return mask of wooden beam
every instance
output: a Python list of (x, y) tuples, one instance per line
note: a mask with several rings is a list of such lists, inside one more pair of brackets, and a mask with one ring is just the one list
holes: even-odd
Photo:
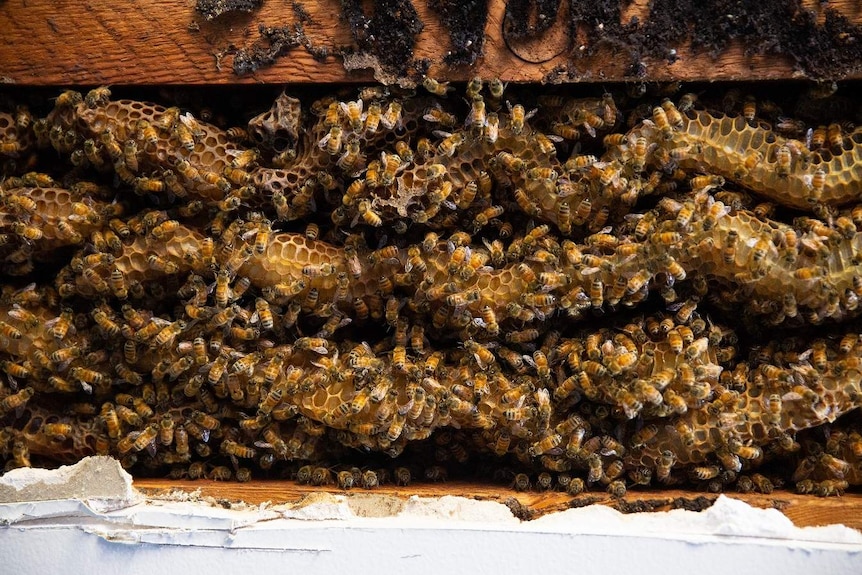
[[(258, 480), (247, 483), (153, 479), (136, 479), (133, 486), (150, 496), (164, 495), (176, 490), (188, 492), (200, 490), (200, 496), (257, 504), (269, 501), (273, 503), (295, 503), (312, 493), (325, 492), (347, 494), (360, 497), (370, 494), (386, 495), (405, 499), (413, 495), (432, 497), (452, 495), (507, 504), (520, 518), (534, 518), (548, 513), (591, 504), (612, 506), (624, 512), (645, 511), (665, 511), (676, 508), (701, 510), (709, 506), (716, 498), (716, 494), (677, 490), (630, 491), (622, 500), (615, 499), (603, 492), (588, 492), (575, 497), (560, 492), (519, 492), (502, 486), (455, 482), (432, 484), (415, 484), (408, 487), (383, 486), (373, 491), (359, 489), (348, 491), (300, 485), (292, 481), (274, 481)], [(729, 497), (744, 501), (755, 507), (780, 509), (798, 528), (839, 523), (862, 531), (862, 493), (850, 493), (839, 497), (823, 498), (784, 491), (777, 491), (769, 495), (728, 493)]]
[[(306, 10), (301, 47), (293, 48), (273, 64), (241, 77), (233, 73), (235, 51), (251, 47), (260, 37), (258, 26), (292, 26), (301, 20), (290, 3), (270, 0), (251, 13), (229, 13), (208, 21), (195, 11), (193, 0), (131, 0), (121, 3), (91, 1), (59, 2), (53, 0), (8, 0), (0, 3), (0, 82), (28, 85), (105, 85), (274, 83), (367, 81), (373, 78), (369, 70), (347, 71), (337, 48), (357, 45), (348, 23), (340, 17), (342, 1), (326, 0), (292, 3)], [(443, 61), (451, 48), (446, 27), (438, 14), (428, 8), (429, 2), (418, 0), (413, 3), (425, 28), (416, 36), (415, 59), (428, 59), (430, 75), (441, 79), (464, 80), (476, 74), (511, 81), (607, 81), (631, 79), (661, 81), (787, 79), (803, 76), (789, 59), (778, 56), (747, 56), (742, 46), (736, 42), (714, 59), (705, 52), (695, 54), (688, 46), (673, 47), (679, 59), (671, 65), (664, 59), (644, 59), (643, 76), (633, 77), (630, 59), (607, 47), (587, 58), (573, 58), (579, 51), (578, 38), (570, 40), (566, 22), (568, 2), (563, 2), (556, 23), (543, 33), (519, 40), (504, 35), (505, 0), (489, 0), (482, 56), (471, 66), (448, 67)], [(857, 24), (862, 24), (862, 12), (853, 0), (834, 0), (826, 4)], [(634, 0), (619, 17), (625, 24), (635, 15), (643, 23), (649, 16), (648, 0)], [(824, 18), (820, 1), (803, 0), (803, 5)], [(862, 70), (850, 70), (851, 77), (862, 77)], [(313, 51), (322, 61), (314, 60)]]

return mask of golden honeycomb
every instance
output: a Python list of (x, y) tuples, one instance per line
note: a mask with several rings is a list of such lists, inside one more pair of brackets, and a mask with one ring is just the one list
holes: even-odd
[[(321, 98), (310, 105), (285, 94), (244, 128), (211, 125), (185, 109), (111, 97), (104, 87), (84, 95), (66, 92), (35, 129), (41, 155), (60, 154), (73, 168), (58, 179), (19, 165), (0, 186), (0, 253), (6, 273), (23, 277), (4, 286), (0, 303), (0, 367), (6, 376), (0, 392), (0, 452), (9, 467), (72, 461), (92, 453), (111, 454), (139, 473), (200, 477), (295, 474), (298, 480), (325, 483), (333, 466), (351, 466), (361, 452), (384, 458), (400, 469), (421, 466), (430, 480), (456, 473), (469, 460), (491, 458), (509, 482), (512, 468), (550, 471), (591, 487), (691, 483), (709, 489), (769, 489), (773, 483), (796, 481), (799, 491), (830, 495), (860, 482), (862, 447), (859, 425), (862, 343), (854, 323), (862, 290), (856, 163), (862, 131), (830, 128), (823, 143), (777, 127), (789, 122), (782, 116), (753, 119), (693, 103), (692, 95), (642, 103), (625, 95), (591, 98), (539, 95), (536, 109), (483, 89), (466, 99), (364, 89), (353, 99)], [(783, 340), (755, 336), (765, 324), (782, 330)], [(38, 266), (57, 270), (48, 280)]]

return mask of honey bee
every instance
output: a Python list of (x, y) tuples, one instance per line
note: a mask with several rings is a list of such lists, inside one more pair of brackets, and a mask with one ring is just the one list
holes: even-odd
[(191, 418), (194, 423), (205, 430), (214, 431), (220, 427), (220, 421), (214, 417), (199, 410), (194, 410), (191, 415)]
[(399, 413), (395, 413), (385, 435), (389, 441), (396, 441), (401, 435), (404, 429), (404, 426), (406, 422), (406, 416)]
[(755, 473), (749, 478), (754, 488), (758, 491), (765, 494), (769, 494), (773, 492), (774, 486), (772, 482), (766, 477), (759, 473)]
[(596, 129), (602, 128), (605, 124), (604, 120), (599, 116), (588, 110), (583, 108), (578, 110), (575, 116), (575, 123), (581, 125), (591, 137), (596, 138)]
[(329, 155), (333, 156), (338, 154), (342, 147), (343, 128), (339, 125), (335, 125), (331, 127), (329, 132), (318, 142), (318, 146), (321, 150), (325, 150)]
[(757, 113), (757, 102), (754, 96), (749, 95), (745, 97), (743, 102), (742, 115), (745, 120), (750, 124), (748, 125), (754, 125), (754, 121)]
[(155, 127), (164, 132), (168, 132), (172, 131), (174, 127), (180, 120), (181, 110), (176, 107), (170, 107), (164, 111), (154, 123)]
[(48, 382), (51, 386), (58, 391), (62, 391), (70, 393), (77, 391), (82, 388), (80, 386), (55, 375), (48, 378)]
[(195, 362), (194, 358), (190, 356), (185, 356), (171, 363), (167, 373), (168, 376), (171, 381), (176, 380), (181, 375), (190, 369)]
[(13, 195), (5, 198), (5, 203), (14, 210), (19, 212), (27, 212), (34, 215), (38, 210), (38, 204), (30, 197), (22, 195)]
[[(321, 109), (324, 118), (323, 122), (325, 127), (329, 128), (339, 123), (341, 117), (340, 113), (342, 110), (339, 102), (333, 100), (329, 102), (325, 110)], [(314, 102), (317, 104), (323, 102)]]
[(426, 76), (422, 79), (422, 84), (425, 89), (432, 94), (442, 97), (446, 97), (448, 93), (455, 88), (450, 87), (448, 82), (440, 82), (430, 77)]
[(684, 124), (684, 119), (681, 112), (683, 111), (673, 104), (673, 102), (669, 99), (664, 99), (661, 104), (662, 109), (665, 111), (669, 124), (676, 129), (681, 129)]
[(534, 116), (537, 110), (532, 110), (528, 113), (525, 112), (525, 108), (521, 104), (511, 105), (511, 103), (507, 101), (506, 103), (510, 113), (510, 128), (515, 135), (520, 135), (524, 129), (525, 121)]
[[(186, 160), (178, 161), (174, 167), (175, 171), (184, 177), (188, 182), (202, 183), (204, 180), (200, 172)], [(216, 173), (215, 176), (219, 176)]]
[(76, 106), (84, 101), (82, 95), (78, 92), (70, 90), (66, 90), (57, 97), (55, 101), (55, 105), (60, 108), (70, 108)]
[(43, 234), (42, 230), (37, 227), (20, 222), (14, 222), (12, 225), (12, 231), (17, 235), (21, 236), (21, 237), (31, 241), (36, 241), (42, 238)]
[(100, 417), (106, 428), (109, 437), (113, 439), (118, 438), (121, 431), (120, 421), (112, 403), (107, 402), (102, 405), (100, 413)]
[(171, 323), (159, 331), (154, 338), (151, 345), (154, 347), (165, 347), (170, 346), (177, 336), (185, 330), (188, 324), (183, 320), (178, 320)]
[(154, 424), (150, 424), (136, 437), (132, 447), (134, 451), (138, 452), (147, 448), (154, 442), (158, 435), (158, 425)]
[(743, 459), (750, 460), (756, 460), (761, 458), (763, 454), (762, 450), (756, 446), (747, 446), (740, 443), (731, 446), (731, 452)]
[(844, 137), (841, 125), (837, 123), (832, 123), (827, 127), (826, 140), (833, 149), (839, 150), (843, 147)]
[(74, 383), (55, 375), (53, 375), (48, 378), (48, 384), (58, 391), (62, 391), (68, 393), (72, 393), (78, 391), (82, 387)]
[(782, 177), (787, 177), (791, 171), (792, 155), (789, 145), (784, 144), (780, 146), (776, 152), (776, 173)]
[(689, 449), (695, 445), (695, 438), (694, 433), (689, 425), (681, 419), (678, 419), (674, 426), (675, 430), (685, 447)]
[(709, 340), (704, 337), (696, 340), (689, 345), (685, 350), (685, 356), (690, 362), (706, 353), (709, 348)]
[(470, 339), (464, 342), (464, 347), (468, 353), (472, 354), (480, 368), (484, 370), (496, 361), (494, 354), (487, 348), (474, 340)]
[(444, 135), (444, 139), (438, 144), (437, 149), (438, 153), (449, 157), (453, 157), (459, 146), (463, 145), (464, 139), (462, 134), (458, 132), (451, 134), (444, 132), (434, 132)]
[(17, 409), (25, 405), (35, 394), (35, 390), (31, 387), (27, 387), (23, 389), (7, 396), (0, 400), (0, 413), (4, 414)]
[(771, 425), (778, 426), (781, 420), (782, 402), (781, 395), (777, 394), (770, 394), (767, 400), (767, 409), (768, 419)]
[(809, 128), (806, 138), (809, 150), (813, 150), (825, 147), (825, 144), (827, 136), (827, 127), (822, 125), (812, 130)]
[(652, 119), (661, 136), (666, 140), (672, 139), (673, 128), (666, 113), (665, 109), (659, 106), (654, 108), (652, 112)]
[(527, 171), (527, 178), (530, 180), (543, 181), (548, 183), (552, 183), (556, 181), (558, 177), (558, 173), (553, 168), (547, 168), (535, 167)]
[[(626, 135), (622, 133), (607, 134), (603, 139), (603, 145), (607, 148), (611, 148), (616, 146), (620, 146), (626, 144)], [(646, 151), (646, 147), (644, 147), (644, 152)]]
[(224, 440), (221, 445), (221, 451), (226, 454), (245, 459), (250, 459), (255, 458), (257, 453), (255, 449), (238, 443), (232, 440)]
[(181, 147), (187, 151), (190, 152), (194, 150), (196, 142), (196, 137), (198, 138), (201, 136), (195, 136), (195, 132), (191, 129), (185, 119), (192, 117), (188, 114), (180, 116), (180, 122), (175, 123), (171, 131), (172, 135), (177, 139)]
[(563, 442), (563, 437), (557, 433), (548, 434), (548, 435), (541, 440), (532, 444), (528, 451), (531, 457), (537, 457), (546, 453), (558, 447)]
[(120, 332), (120, 325), (115, 322), (103, 308), (99, 307), (94, 309), (91, 314), (94, 320), (107, 336), (112, 337), (116, 337)]
[(279, 220), (287, 220), (290, 212), (290, 207), (284, 193), (279, 190), (273, 193), (272, 198), (273, 204), (276, 210), (277, 218)]
[(396, 485), (401, 486), (407, 486), (410, 484), (412, 476), (410, 469), (403, 467), (397, 467), (394, 471), (394, 480)]
[(714, 466), (698, 466), (693, 468), (690, 472), (692, 478), (701, 481), (706, 481), (714, 478), (718, 476), (720, 472), (720, 467), (712, 465)]
[(357, 133), (362, 131), (363, 127), (363, 118), (362, 114), (363, 110), (363, 100), (359, 99), (360, 100), (339, 103), (340, 111), (347, 120), (352, 130)]
[(656, 470), (656, 476), (659, 481), (663, 483), (669, 483), (671, 479), (671, 472), (676, 460), (675, 454), (668, 450), (661, 451), (661, 454), (657, 461)]
[(56, 423), (47, 423), (42, 426), (39, 431), (46, 436), (50, 437), (52, 440), (59, 441), (65, 440), (67, 436), (71, 435), (73, 431), (72, 425), (65, 423)]
[(124, 143), (123, 150), (123, 159), (127, 168), (133, 172), (137, 172), (139, 167), (138, 162), (138, 150), (136, 140), (128, 140)]
[(207, 474), (207, 478), (213, 481), (229, 481), (233, 475), (231, 469), (225, 466), (216, 466)]
[(553, 307), (556, 303), (556, 297), (551, 294), (546, 294), (526, 293), (522, 295), (522, 302), (527, 306), (535, 308)]
[(355, 140), (348, 143), (343, 153), (336, 162), (337, 167), (347, 172), (351, 172), (356, 168), (362, 165), (364, 161), (361, 156), (361, 149), (358, 141)]
[(665, 271), (668, 276), (673, 278), (676, 281), (682, 281), (687, 277), (687, 273), (683, 267), (671, 256), (665, 253), (664, 261)]
[[(177, 428), (173, 417), (169, 414), (164, 414), (159, 421), (158, 428), (158, 438), (160, 443), (165, 446), (168, 446), (174, 443), (175, 432)], [(178, 456), (180, 454), (178, 449)]]

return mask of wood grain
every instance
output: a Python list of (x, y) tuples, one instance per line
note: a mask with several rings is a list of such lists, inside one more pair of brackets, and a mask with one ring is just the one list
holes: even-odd
[[(457, 482), (438, 484), (418, 484), (407, 487), (383, 486), (373, 491), (361, 490), (344, 491), (300, 485), (291, 481), (270, 481), (260, 480), (247, 483), (223, 483), (206, 480), (184, 481), (153, 479), (135, 479), (134, 486), (146, 494), (153, 496), (164, 495), (175, 490), (191, 492), (199, 489), (201, 496), (257, 504), (269, 501), (273, 503), (295, 503), (312, 493), (325, 492), (345, 494), (362, 499), (372, 493), (405, 499), (413, 495), (432, 497), (451, 495), (505, 503), (511, 507), (517, 502), (522, 517), (534, 518), (543, 514), (594, 503), (616, 507), (622, 511), (665, 511), (675, 508), (701, 509), (709, 505), (718, 496), (714, 494), (677, 490), (630, 491), (621, 501), (614, 499), (602, 492), (590, 492), (574, 497), (559, 492), (519, 492), (499, 486)], [(840, 497), (826, 498), (802, 496), (786, 491), (777, 491), (769, 495), (728, 493), (729, 497), (744, 501), (755, 507), (779, 509), (799, 527), (823, 525), (840, 523), (862, 531), (862, 493), (850, 493)]]
[[(340, 56), (331, 55), (319, 63), (303, 48), (294, 49), (271, 66), (244, 77), (235, 76), (232, 69), (232, 49), (250, 46), (258, 37), (258, 25), (281, 26), (297, 22), (288, 2), (268, 0), (255, 13), (224, 15), (208, 23), (194, 11), (194, 0), (129, 0), (123, 3), (92, 0), (0, 0), (0, 81), (25, 85), (103, 85), (275, 83), (366, 81), (372, 78), (371, 71), (345, 71)], [(418, 38), (415, 57), (431, 60), (430, 75), (443, 79), (464, 80), (476, 74), (511, 81), (540, 81), (567, 62), (567, 37), (561, 25), (556, 25), (540, 37), (507, 46), (501, 32), (506, 0), (490, 0), (483, 55), (474, 66), (446, 67), (442, 60), (449, 47), (446, 31), (435, 13), (422, 0), (414, 3), (426, 26)], [(733, 45), (717, 59), (679, 47), (679, 61), (673, 64), (648, 61), (646, 80), (724, 80), (785, 79), (798, 76), (788, 60), (773, 56), (746, 56), (741, 46)], [(302, 4), (312, 19), (305, 26), (306, 35), (314, 46), (343, 46), (353, 44), (348, 24), (338, 19), (339, 0), (320, 0)], [(577, 74), (565, 81), (604, 81), (625, 79), (625, 60), (607, 52), (574, 62)], [(827, 4), (855, 22), (862, 22), (862, 12), (853, 0), (833, 0)], [(648, 14), (648, 0), (637, 0), (628, 5), (622, 19)], [(821, 3), (816, 0), (804, 0), (804, 4), (817, 12)]]

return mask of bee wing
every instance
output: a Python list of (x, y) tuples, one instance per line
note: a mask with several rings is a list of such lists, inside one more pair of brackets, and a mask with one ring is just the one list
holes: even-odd
[(185, 113), (180, 115), (179, 118), (182, 123), (188, 128), (191, 129), (196, 126), (196, 122), (194, 118), (190, 112)]
[(259, 230), (259, 228), (254, 228), (242, 234), (241, 237), (243, 240), (247, 240), (251, 237), (257, 234)]
[(438, 122), (438, 119), (433, 112), (440, 110), (439, 106), (435, 105), (430, 107), (425, 110), (423, 117), (424, 120), (435, 123)]

